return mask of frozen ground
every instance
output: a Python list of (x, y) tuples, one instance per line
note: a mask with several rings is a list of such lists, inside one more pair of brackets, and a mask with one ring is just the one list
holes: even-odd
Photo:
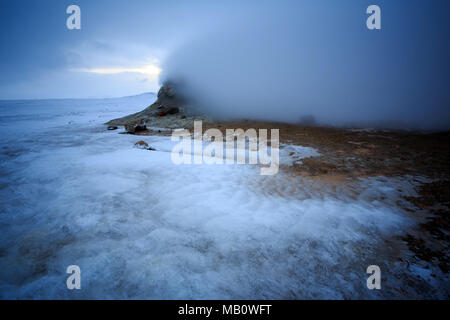
[[(428, 298), (446, 296), (443, 277), (428, 264), (409, 264), (410, 253), (402, 242), (394, 239), (415, 224), (405, 210), (409, 205), (400, 195), (414, 196), (413, 186), (420, 181), (411, 177), (401, 179), (369, 178), (345, 186), (331, 186), (292, 176), (283, 171), (274, 176), (260, 176), (258, 167), (249, 165), (174, 165), (170, 159), (171, 142), (169, 137), (151, 136), (143, 138), (158, 151), (134, 149), (133, 144), (142, 138), (107, 130), (101, 123), (141, 110), (152, 102), (153, 96), (145, 95), (130, 98), (94, 100), (6, 101), (0, 102), (0, 291), (0, 298), (84, 298), (213, 299), (288, 298)], [(313, 149), (285, 145), (281, 153), (283, 163), (291, 163), (315, 154)], [(382, 290), (369, 291), (366, 286), (366, 267), (372, 264), (380, 265), (382, 272)], [(81, 266), (83, 289), (70, 291), (66, 287), (66, 267), (73, 264)]]

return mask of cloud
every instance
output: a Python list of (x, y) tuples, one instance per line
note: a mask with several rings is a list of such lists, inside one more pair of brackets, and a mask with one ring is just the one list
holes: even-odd
[(147, 79), (157, 79), (162, 71), (162, 69), (156, 65), (152, 64), (147, 64), (149, 65), (145, 65), (138, 67), (119, 67), (97, 68), (88, 68), (74, 69), (74, 71), (80, 72), (84, 72), (100, 74), (111, 74), (132, 73), (136, 73), (144, 75)]

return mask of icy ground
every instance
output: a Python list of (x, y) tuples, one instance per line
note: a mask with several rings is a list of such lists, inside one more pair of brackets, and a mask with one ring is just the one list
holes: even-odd
[[(157, 152), (133, 148), (133, 144), (142, 138), (106, 130), (103, 122), (141, 110), (152, 102), (155, 96), (145, 95), (130, 98), (90, 100), (0, 101), (0, 298), (89, 298), (207, 299), (302, 298), (367, 298), (440, 297), (442, 279), (430, 277), (430, 266), (407, 263), (411, 257), (404, 244), (395, 238), (415, 225), (406, 209), (410, 205), (399, 196), (414, 195), (413, 186), (419, 182), (411, 177), (402, 179), (373, 178), (363, 180), (348, 186), (330, 186), (292, 176), (283, 171), (274, 176), (260, 176), (258, 167), (249, 165), (175, 165), (170, 161), (171, 138), (158, 136), (143, 137)], [(372, 264), (380, 265), (382, 272), (382, 289), (371, 291), (366, 288), (366, 267)], [(80, 265), (82, 290), (67, 290), (65, 269), (70, 265)], [(283, 161), (301, 161), (302, 156), (314, 155), (313, 149), (284, 145)]]

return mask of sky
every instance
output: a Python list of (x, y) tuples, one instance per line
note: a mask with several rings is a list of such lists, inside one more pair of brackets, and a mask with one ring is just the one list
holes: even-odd
[[(161, 60), (175, 47), (207, 25), (213, 26), (219, 22), (216, 17), (219, 13), (223, 14), (220, 3), (216, 5), (209, 1), (187, 1), (183, 0), (147, 1), (139, 0), (127, 1), (107, 0), (71, 1), (59, 0), (0, 0), (0, 38), (2, 49), (0, 53), (0, 99), (33, 98), (66, 98), (111, 97), (138, 94), (159, 89), (158, 76)], [(69, 16), (65, 9), (72, 4), (78, 5), (81, 10), (81, 30), (67, 30), (66, 20)]]
[[(218, 116), (227, 116), (232, 113), (242, 116), (251, 115), (262, 100), (273, 105), (281, 96), (286, 112), (279, 120), (300, 116), (291, 106), (295, 100), (321, 111), (320, 116), (336, 119), (360, 112), (357, 105), (368, 104), (367, 117), (383, 120), (397, 120), (406, 114), (413, 114), (413, 123), (431, 112), (440, 126), (450, 121), (449, 105), (450, 45), (449, 0), (401, 0), (393, 1), (371, 0), (338, 1), (248, 0), (244, 1), (226, 0), (167, 0), (163, 1), (141, 0), (126, 1), (122, 0), (0, 0), (0, 38), (2, 49), (0, 53), (0, 99), (119, 97), (157, 90), (164, 79), (181, 78), (188, 81), (193, 94), (198, 95), (207, 91), (199, 105), (208, 105), (221, 98), (228, 106), (216, 104)], [(68, 30), (66, 26), (66, 9), (71, 3), (81, 7), (81, 30)], [(366, 26), (366, 8), (373, 3), (381, 8), (381, 30), (368, 30)], [(248, 105), (245, 112), (235, 112), (240, 101)], [(266, 112), (266, 117), (277, 118), (277, 109)], [(261, 95), (259, 99), (246, 100), (245, 89), (249, 96)], [(376, 111), (381, 104), (385, 108), (381, 117)], [(332, 111), (329, 106), (334, 100), (336, 107)], [(234, 100), (226, 100), (226, 96), (234, 96)]]

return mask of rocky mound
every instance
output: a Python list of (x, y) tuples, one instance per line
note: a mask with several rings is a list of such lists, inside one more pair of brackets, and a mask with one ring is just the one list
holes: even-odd
[(158, 100), (142, 111), (120, 118), (111, 120), (105, 124), (109, 126), (123, 126), (127, 132), (132, 134), (139, 132), (146, 131), (150, 127), (175, 128), (192, 128), (194, 118), (197, 120), (209, 121), (206, 117), (198, 116), (194, 116), (187, 111), (186, 102), (176, 91), (174, 83), (165, 83), (160, 89), (157, 96)]

